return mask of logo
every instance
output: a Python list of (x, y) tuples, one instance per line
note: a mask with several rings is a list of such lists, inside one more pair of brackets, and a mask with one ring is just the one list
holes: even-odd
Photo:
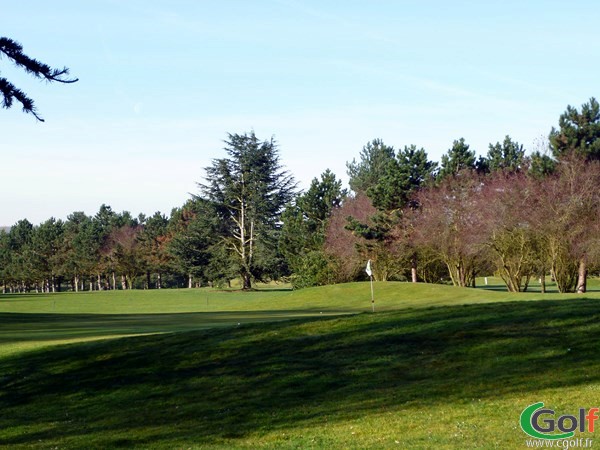
[(593, 433), (595, 429), (595, 421), (599, 419), (598, 412), (600, 412), (600, 408), (591, 408), (588, 410), (580, 408), (577, 415), (563, 415), (555, 419), (555, 411), (544, 407), (544, 402), (539, 402), (531, 405), (524, 409), (520, 417), (520, 425), (523, 431), (530, 436), (537, 439), (555, 440), (566, 439), (573, 437), (576, 431)]

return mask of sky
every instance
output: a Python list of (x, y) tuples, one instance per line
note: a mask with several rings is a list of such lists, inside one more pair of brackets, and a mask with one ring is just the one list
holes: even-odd
[(11, 225), (25, 218), (37, 225), (51, 217), (63, 219), (76, 210), (93, 216), (104, 203), (116, 210), (151, 215), (158, 210), (167, 215), (195, 194), (212, 159), (225, 157), (224, 142), (228, 134), (254, 131), (260, 139), (276, 139), (282, 163), (303, 188), (328, 168), (346, 183), (346, 162), (358, 158), (363, 145), (376, 137), (397, 148), (413, 144), (424, 148), (435, 162), (461, 137), (479, 154), (487, 154), (488, 146), (510, 135), (529, 151), (544, 147), (544, 139), (569, 104), (577, 107), (599, 94), (600, 52), (600, 3), (593, 1), (424, 1), (182, 0), (128, 0), (52, 1), (29, 0), (25, 2), (4, 2), (0, 16), (1, 34), (22, 43), (25, 53), (55, 67), (67, 66), (79, 82), (68, 85), (40, 82), (0, 58), (0, 73), (34, 99), (44, 124), (17, 108), (0, 109), (0, 225)]

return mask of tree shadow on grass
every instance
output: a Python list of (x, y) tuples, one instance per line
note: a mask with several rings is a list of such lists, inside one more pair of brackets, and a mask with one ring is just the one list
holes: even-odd
[(568, 301), (520, 302), (421, 309), (338, 318), (310, 319), (123, 339), (63, 346), (0, 360), (0, 409), (0, 443), (9, 446), (59, 443), (74, 446), (93, 441), (95, 447), (140, 446), (147, 444), (166, 446), (192, 442), (209, 445), (248, 435), (259, 430), (281, 430), (344, 420), (405, 405), (430, 405), (475, 398), (488, 399), (535, 390), (592, 383), (600, 380), (600, 354), (596, 351), (600, 329), (600, 302), (583, 299)]
[[(69, 339), (111, 337), (117, 335), (125, 335), (146, 334), (197, 330), (257, 322), (289, 320), (296, 318), (309, 317), (322, 315), (322, 311), (305, 309), (307, 310), (243, 311), (218, 311), (183, 313), (129, 314), (66, 314), (44, 313), (0, 313), (0, 345), (33, 341), (55, 341)], [(325, 316), (348, 314), (348, 311), (325, 311)]]

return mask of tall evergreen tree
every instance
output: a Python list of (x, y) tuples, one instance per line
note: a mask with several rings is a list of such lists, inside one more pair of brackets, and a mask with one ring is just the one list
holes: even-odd
[(464, 169), (476, 169), (476, 157), (475, 152), (470, 149), (464, 138), (460, 138), (459, 140), (455, 140), (452, 147), (448, 151), (441, 159), (441, 167), (438, 175), (439, 179), (442, 179), (449, 176), (454, 176)]
[(283, 169), (279, 161), (278, 148), (273, 139), (261, 142), (252, 131), (250, 134), (229, 134), (225, 149), (229, 158), (215, 159), (212, 165), (206, 168), (206, 184), (199, 183), (201, 193), (200, 197), (212, 205), (225, 231), (220, 237), (222, 246), (235, 256), (238, 273), (241, 278), (243, 289), (251, 289), (253, 280), (276, 274), (278, 259), (277, 244), (280, 227), (280, 217), (284, 207), (293, 197), (296, 185), (291, 175)]
[(320, 179), (314, 178), (308, 190), (296, 197), (295, 201), (287, 206), (282, 216), (283, 225), (279, 245), (281, 250), (292, 273), (292, 284), (296, 287), (300, 287), (327, 284), (331, 278), (328, 258), (323, 249), (326, 230), (332, 211), (340, 207), (347, 194), (346, 190), (342, 188), (342, 182), (328, 169), (321, 175)]
[(529, 174), (534, 177), (540, 179), (545, 177), (555, 172), (556, 168), (556, 161), (547, 154), (543, 153), (537, 149), (530, 155), (529, 160)]
[(33, 251), (33, 269), (36, 274), (39, 281), (43, 283), (42, 290), (55, 292), (60, 283), (58, 276), (60, 271), (59, 261), (59, 253), (62, 242), (64, 229), (63, 221), (52, 218), (33, 228), (31, 247)]
[(395, 159), (395, 151), (393, 147), (387, 145), (380, 139), (375, 139), (366, 144), (360, 153), (360, 160), (353, 159), (352, 162), (346, 164), (349, 178), (349, 185), (352, 191), (356, 193), (367, 193), (368, 190), (377, 184), (381, 177), (385, 175), (389, 165), (394, 163)]
[(414, 145), (411, 145), (399, 150), (396, 157), (386, 165), (382, 175), (367, 191), (367, 195), (371, 198), (374, 206), (383, 211), (393, 211), (407, 206), (412, 196), (421, 185), (426, 182), (433, 179), (437, 164), (429, 160), (426, 152), (423, 148), (419, 149)]
[(61, 248), (62, 274), (72, 280), (75, 291), (79, 291), (82, 285), (84, 277), (89, 277), (91, 287), (92, 277), (97, 271), (99, 262), (100, 238), (98, 227), (91, 217), (82, 212), (75, 212), (68, 216), (64, 226), (63, 242)]
[(494, 145), (490, 144), (487, 156), (487, 163), (490, 171), (504, 170), (510, 172), (516, 172), (522, 169), (525, 161), (525, 151), (522, 145), (515, 141), (513, 141), (507, 134), (502, 143), (498, 142)]
[[(23, 47), (18, 43), (13, 40), (6, 37), (0, 37), (0, 53), (5, 55), (9, 59), (18, 67), (22, 68), (28, 73), (37, 78), (45, 80), (49, 82), (73, 83), (79, 79), (67, 78), (69, 71), (66, 67), (60, 69), (53, 69), (50, 66), (30, 57), (23, 53)], [(21, 104), (23, 112), (32, 114), (39, 121), (44, 121), (38, 114), (35, 107), (34, 102), (27, 94), (18, 88), (4, 77), (0, 77), (0, 92), (3, 96), (2, 107), (7, 109), (13, 106), (15, 100)]]
[(566, 110), (559, 118), (559, 129), (552, 128), (549, 138), (551, 147), (554, 157), (560, 159), (571, 153), (575, 153), (587, 160), (600, 160), (600, 105), (596, 99), (592, 97), (589, 102), (583, 104), (580, 111), (569, 105)]
[(141, 247), (141, 253), (146, 270), (146, 284), (147, 288), (151, 288), (151, 274), (156, 274), (156, 286), (158, 289), (162, 288), (162, 275), (166, 269), (169, 261), (165, 243), (166, 241), (167, 228), (169, 221), (167, 217), (159, 212), (157, 212), (145, 220), (141, 233), (139, 235), (139, 239)]

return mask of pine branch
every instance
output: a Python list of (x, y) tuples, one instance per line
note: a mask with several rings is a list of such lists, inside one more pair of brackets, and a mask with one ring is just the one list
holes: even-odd
[[(39, 79), (44, 79), (49, 82), (56, 82), (68, 84), (78, 82), (78, 78), (66, 78), (70, 71), (65, 67), (61, 69), (53, 69), (48, 65), (43, 63), (24, 54), (22, 46), (14, 40), (4, 37), (0, 37), (0, 57), (4, 54), (18, 67), (22, 68), (28, 73)], [(0, 78), (0, 91), (3, 97), (2, 102), (2, 107), (6, 109), (10, 108), (13, 104), (13, 100), (17, 100), (22, 106), (22, 110), (26, 113), (30, 113), (39, 121), (44, 122), (44, 120), (38, 115), (32, 99), (5, 78)]]
[(53, 69), (48, 65), (28, 56), (23, 53), (23, 48), (20, 44), (9, 38), (0, 37), (0, 52), (5, 54), (9, 58), (19, 67), (23, 68), (26, 72), (38, 78), (43, 78), (49, 81), (54, 81), (62, 83), (73, 83), (78, 81), (77, 77), (76, 79), (63, 78), (69, 74), (68, 68), (64, 67), (61, 69)]
[(3, 94), (2, 107), (8, 110), (13, 104), (13, 99), (16, 99), (20, 104), (21, 102), (23, 112), (32, 114), (38, 121), (45, 122), (37, 113), (33, 100), (26, 95), (23, 91), (17, 88), (5, 78), (0, 78), (0, 92)]

